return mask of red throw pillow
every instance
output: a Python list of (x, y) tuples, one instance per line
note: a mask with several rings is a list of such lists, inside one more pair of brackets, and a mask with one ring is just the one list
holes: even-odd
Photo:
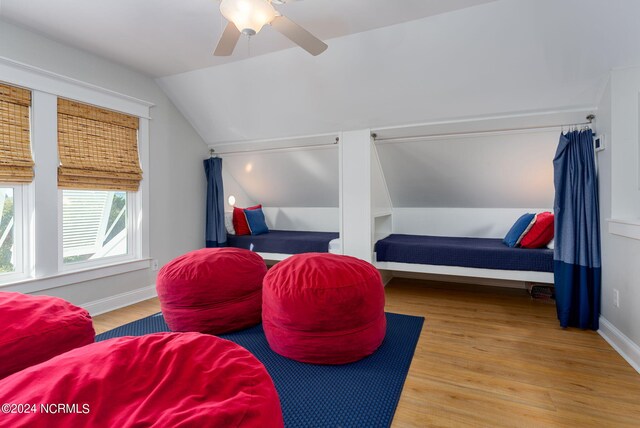
[(550, 212), (545, 212), (537, 214), (535, 223), (526, 235), (522, 239), (520, 243), (522, 248), (541, 248), (547, 246), (554, 237), (554, 215)]
[(233, 213), (233, 217), (232, 221), (237, 236), (244, 235), (250, 235), (251, 233), (250, 229), (247, 222), (244, 212), (245, 209), (250, 210), (261, 209), (262, 205), (261, 204), (246, 208), (242, 208), (234, 207)]

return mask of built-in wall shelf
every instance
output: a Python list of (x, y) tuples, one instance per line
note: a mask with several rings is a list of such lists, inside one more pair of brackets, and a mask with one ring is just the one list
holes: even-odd
[(609, 233), (633, 239), (637, 239), (640, 240), (640, 218), (636, 218), (634, 219), (607, 219)]

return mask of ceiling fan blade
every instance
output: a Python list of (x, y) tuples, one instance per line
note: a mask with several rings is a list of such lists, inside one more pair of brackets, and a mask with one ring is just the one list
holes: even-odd
[(311, 54), (315, 56), (320, 54), (327, 49), (328, 45), (323, 42), (314, 36), (309, 32), (300, 26), (284, 16), (277, 16), (271, 23), (272, 27)]
[(228, 56), (232, 54), (241, 34), (233, 23), (229, 22), (221, 36), (217, 46), (214, 52), (214, 56)]

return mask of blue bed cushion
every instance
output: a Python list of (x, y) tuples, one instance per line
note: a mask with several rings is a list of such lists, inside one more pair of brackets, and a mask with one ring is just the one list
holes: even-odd
[(504, 245), (501, 239), (483, 238), (451, 237), (392, 234), (388, 237), (377, 242), (375, 246), (377, 261), (449, 266), (505, 270), (552, 272), (554, 267), (553, 256), (553, 250), (542, 249), (511, 248)]
[(513, 225), (503, 240), (504, 244), (512, 248), (517, 246), (520, 241), (522, 236), (526, 233), (532, 222), (535, 218), (535, 214), (528, 213), (521, 216)]
[(339, 237), (339, 233), (326, 232), (292, 231), (270, 230), (269, 233), (257, 236), (249, 235), (244, 236), (232, 235), (228, 235), (227, 244), (230, 247), (243, 248), (257, 252), (290, 254), (296, 254), (312, 252), (328, 252), (328, 247), (330, 241)]
[(264, 234), (269, 232), (263, 212), (261, 208), (259, 209), (250, 210), (245, 208), (244, 212), (248, 225), (252, 235), (259, 235)]

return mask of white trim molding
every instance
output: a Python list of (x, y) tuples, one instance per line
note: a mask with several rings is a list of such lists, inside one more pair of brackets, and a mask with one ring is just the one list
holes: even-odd
[(39, 278), (31, 278), (0, 286), (0, 291), (8, 291), (26, 293), (33, 293), (74, 284), (121, 274), (150, 268), (151, 260), (148, 258), (143, 259), (127, 261), (107, 266), (94, 267), (71, 272), (65, 272)]
[(42, 69), (37, 67), (0, 56), (0, 80), (12, 84), (62, 97), (79, 101), (109, 109), (134, 115), (143, 118), (150, 118), (149, 110), (155, 104), (95, 85)]
[(609, 233), (633, 239), (637, 239), (640, 240), (640, 219), (607, 219)]
[(89, 312), (91, 316), (95, 316), (131, 305), (146, 300), (153, 298), (157, 296), (157, 292), (155, 284), (149, 286), (133, 290), (82, 304), (80, 306), (84, 308)]
[(619, 330), (611, 323), (602, 316), (599, 319), (600, 327), (598, 332), (625, 360), (640, 374), (640, 346), (636, 344)]

